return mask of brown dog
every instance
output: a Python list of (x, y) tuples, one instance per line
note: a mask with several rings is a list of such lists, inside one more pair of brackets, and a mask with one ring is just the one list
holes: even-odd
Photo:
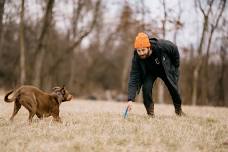
[[(61, 120), (59, 116), (59, 107), (61, 103), (65, 101), (69, 101), (72, 99), (72, 95), (63, 87), (54, 87), (52, 93), (47, 93), (33, 86), (22, 86), (17, 89), (11, 91), (6, 94), (4, 98), (5, 102), (13, 102), (14, 100), (14, 110), (10, 120), (13, 120), (14, 117), (17, 113), (21, 107), (22, 104), (29, 112), (29, 122), (31, 122), (34, 115), (36, 114), (38, 118), (48, 117), (49, 116), (53, 116), (54, 120), (57, 121), (61, 122)], [(8, 96), (13, 93), (13, 97), (9, 100)]]

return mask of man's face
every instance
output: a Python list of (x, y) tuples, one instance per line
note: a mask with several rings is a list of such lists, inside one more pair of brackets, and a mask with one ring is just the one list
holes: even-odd
[(140, 58), (143, 59), (147, 58), (149, 55), (150, 57), (151, 51), (149, 48), (139, 48), (141, 49), (137, 49), (137, 52)]

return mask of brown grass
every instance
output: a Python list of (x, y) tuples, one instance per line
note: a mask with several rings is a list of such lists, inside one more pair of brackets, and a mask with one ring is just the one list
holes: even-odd
[(174, 151), (185, 152), (196, 152), (201, 151), (205, 152), (228, 151), (228, 145), (224, 143), (228, 141), (228, 108), (200, 107), (183, 106), (183, 110), (189, 115), (185, 117), (177, 117), (174, 113), (174, 109), (172, 105), (155, 105), (155, 110), (156, 118), (150, 119), (146, 116), (143, 104), (134, 104), (133, 110), (129, 115), (128, 119), (124, 120), (122, 116), (124, 109), (125, 103), (110, 102), (94, 101), (76, 100), (72, 102), (65, 103), (61, 105), (61, 116), (63, 120), (62, 124), (52, 122), (52, 118), (46, 118), (40, 121), (36, 117), (30, 126), (27, 121), (28, 113), (23, 107), (19, 112), (12, 123), (8, 121), (13, 109), (13, 104), (4, 103), (1, 96), (0, 103), (0, 151), (6, 152), (9, 151), (25, 151), (40, 152), (49, 151), (53, 152), (94, 151), (100, 152), (107, 151), (138, 151), (161, 152), (166, 151), (170, 152)]

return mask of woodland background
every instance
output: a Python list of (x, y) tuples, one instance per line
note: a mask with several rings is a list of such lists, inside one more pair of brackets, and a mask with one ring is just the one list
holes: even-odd
[[(170, 40), (177, 44), (181, 55), (180, 78), (179, 82), (180, 90), (184, 104), (195, 105), (203, 105), (228, 106), (228, 81), (225, 76), (228, 76), (227, 58), (228, 38), (228, 12), (226, 0), (189, 0), (185, 1), (177, 0), (157, 0), (153, 1), (145, 0), (112, 0), (108, 1), (102, 0), (0, 0), (0, 88), (5, 91), (22, 84), (31, 84), (45, 90), (49, 90), (56, 85), (64, 85), (74, 94), (76, 98), (82, 98), (123, 101), (127, 99), (127, 88), (128, 78), (133, 52), (133, 43), (137, 33), (143, 31), (148, 33), (158, 38), (162, 38)], [(153, 95), (157, 103), (171, 103), (171, 99), (166, 87), (159, 81), (157, 81), (153, 90)], [(140, 96), (138, 101), (141, 101)]]

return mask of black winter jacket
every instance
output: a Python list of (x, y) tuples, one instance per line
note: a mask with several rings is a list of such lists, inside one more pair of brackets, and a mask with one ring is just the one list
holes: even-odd
[[(162, 66), (168, 79), (174, 88), (177, 89), (177, 84), (179, 77), (179, 73), (180, 57), (178, 49), (176, 45), (170, 41), (166, 40), (158, 39), (154, 38), (150, 38), (151, 48), (153, 51), (155, 48), (159, 55), (158, 54), (159, 59), (162, 63)], [(144, 63), (137, 53), (135, 49), (132, 61), (131, 70), (129, 78), (128, 87), (128, 101), (134, 101), (135, 99), (136, 94), (138, 94), (142, 85), (144, 79), (147, 73), (146, 72), (145, 64)]]

